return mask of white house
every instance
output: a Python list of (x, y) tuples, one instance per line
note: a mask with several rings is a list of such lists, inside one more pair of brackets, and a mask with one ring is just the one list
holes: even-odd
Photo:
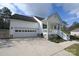
[(38, 21), (40, 24), (42, 30), (43, 36), (47, 39), (53, 34), (55, 34), (59, 36), (63, 39), (65, 40), (69, 40), (70, 39), (68, 35), (64, 33), (61, 29), (62, 26), (64, 25), (60, 17), (57, 13), (53, 13), (53, 14), (49, 16), (43, 20), (40, 21), (40, 20), (35, 17), (34, 17), (37, 21), (38, 19)]
[[(10, 37), (14, 37), (12, 38), (19, 37), (37, 37), (38, 34), (41, 34), (40, 26), (38, 22), (32, 17), (26, 16), (15, 14), (11, 16), (10, 21)], [(44, 18), (37, 17), (41, 20)]]
[(79, 36), (79, 28), (72, 30), (70, 34), (74, 36)]
[(62, 20), (61, 19), (57, 13), (55, 13), (51, 15), (46, 18), (45, 19), (40, 17), (34, 16), (32, 17), (26, 16), (15, 14), (10, 17), (10, 37), (16, 38), (17, 37), (38, 37), (38, 34), (43, 34), (44, 38), (48, 39), (50, 35), (55, 34), (59, 36), (65, 40), (69, 40), (69, 38), (65, 33), (61, 31), (61, 27), (63, 26)]

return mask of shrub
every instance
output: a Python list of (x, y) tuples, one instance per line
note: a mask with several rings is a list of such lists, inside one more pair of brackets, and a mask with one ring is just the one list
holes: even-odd
[(79, 37), (70, 35), (70, 40), (79, 40)]
[(59, 43), (64, 41), (60, 36), (56, 35), (51, 35), (53, 36), (49, 37), (48, 41), (49, 39), (49, 41)]

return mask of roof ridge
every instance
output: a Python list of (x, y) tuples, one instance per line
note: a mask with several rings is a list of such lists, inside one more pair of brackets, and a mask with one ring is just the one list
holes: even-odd
[(33, 16), (24, 15), (18, 14), (14, 14), (11, 16), (16, 15), (18, 15), (27, 17), (31, 17)]
[(37, 22), (33, 17), (22, 15), (19, 14), (15, 14), (13, 15), (9, 18), (20, 20), (28, 21), (33, 22)]

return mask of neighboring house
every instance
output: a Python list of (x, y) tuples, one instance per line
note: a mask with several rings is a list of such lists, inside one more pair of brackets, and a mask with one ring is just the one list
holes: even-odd
[(76, 29), (75, 29), (71, 31), (71, 35), (75, 36), (79, 36), (79, 28), (78, 28)]

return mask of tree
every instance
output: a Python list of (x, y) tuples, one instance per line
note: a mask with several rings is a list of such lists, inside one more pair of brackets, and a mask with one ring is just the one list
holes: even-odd
[(74, 22), (69, 28), (70, 31), (75, 29), (78, 28), (79, 28), (79, 23), (78, 22)]
[(68, 25), (66, 21), (61, 21), (64, 23), (62, 24)]
[[(10, 17), (12, 12), (6, 7), (2, 7), (4, 8), (0, 9), (0, 29), (9, 29), (10, 24), (9, 20), (10, 22), (9, 17)], [(4, 19), (5, 19), (5, 20), (4, 21)]]
[(68, 31), (68, 29), (67, 25), (68, 25), (66, 21), (62, 21), (63, 25), (64, 24), (61, 30), (67, 34), (71, 33)]
[(4, 18), (9, 17), (10, 17), (12, 12), (6, 7), (3, 7), (2, 10), (2, 17), (6, 17)]

